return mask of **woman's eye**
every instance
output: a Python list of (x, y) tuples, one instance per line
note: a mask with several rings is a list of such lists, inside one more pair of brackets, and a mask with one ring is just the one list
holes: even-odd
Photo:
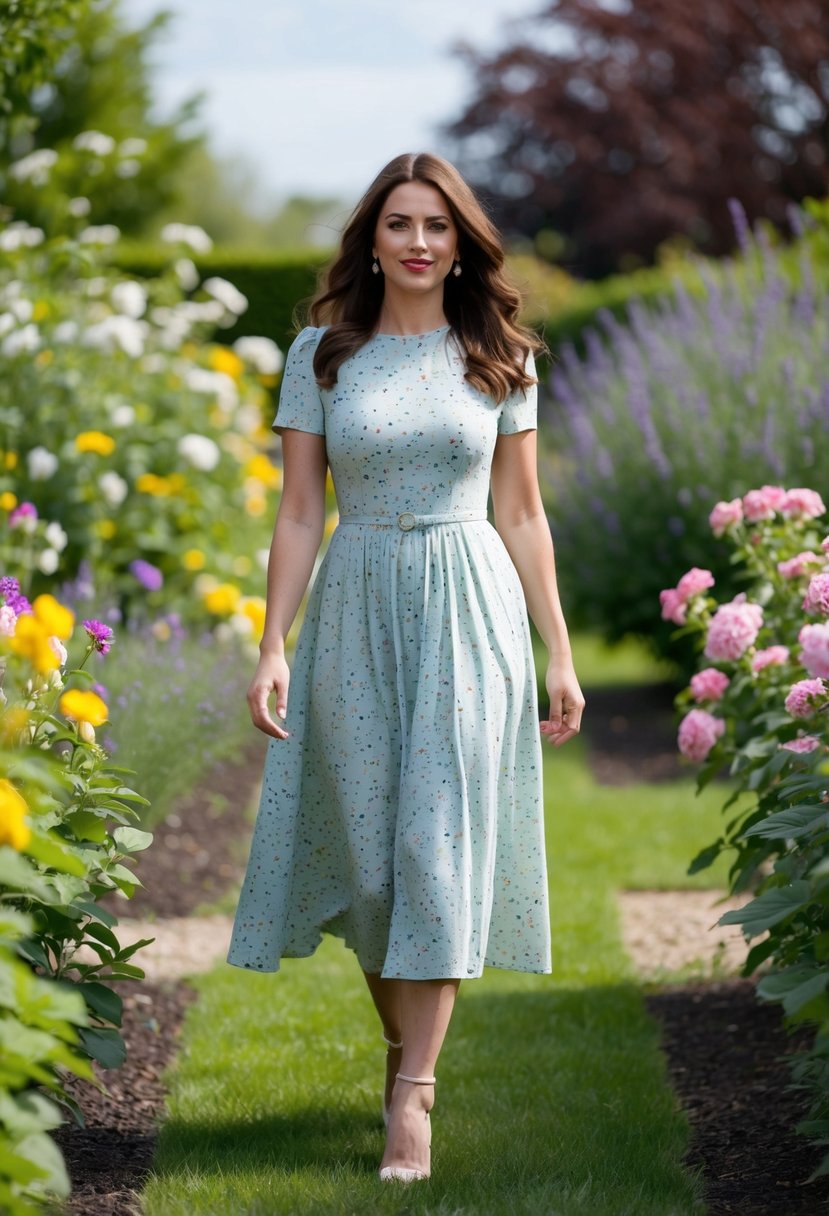
[(446, 230), (447, 226), (444, 222), (435, 222), (430, 226), (435, 230), (441, 232)]

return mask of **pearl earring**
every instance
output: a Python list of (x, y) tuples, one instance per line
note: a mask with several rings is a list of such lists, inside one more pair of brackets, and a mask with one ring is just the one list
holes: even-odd
[(380, 272), (380, 267), (378, 262), (376, 258), (375, 258), (372, 265), (372, 273), (377, 274)]
[(460, 277), (462, 270), (460, 262), (456, 261), (454, 264), (452, 273), (456, 277)]

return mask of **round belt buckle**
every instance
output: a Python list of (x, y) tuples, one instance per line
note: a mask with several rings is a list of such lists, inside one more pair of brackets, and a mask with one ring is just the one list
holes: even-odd
[(415, 527), (415, 516), (410, 512), (403, 512), (398, 517), (398, 525), (401, 530), (408, 531)]

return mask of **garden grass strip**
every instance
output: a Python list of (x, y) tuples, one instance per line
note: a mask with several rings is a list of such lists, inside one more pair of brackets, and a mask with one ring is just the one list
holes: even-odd
[(379, 1103), (384, 1060), (382, 1039), (353, 955), (328, 937), (312, 959), (287, 961), (278, 975), (262, 975), (222, 966), (193, 980), (201, 996), (188, 1012), (179, 1055), (169, 1075), (168, 1117), (161, 1130), (154, 1170), (143, 1195), (145, 1216), (257, 1216), (401, 1212), (447, 1216), (699, 1216), (701, 1184), (682, 1167), (688, 1129), (667, 1080), (663, 1057), (620, 942), (614, 892), (637, 874), (649, 885), (681, 886), (687, 857), (717, 831), (716, 800), (695, 800), (690, 781), (659, 787), (598, 788), (586, 770), (580, 741), (557, 752), (545, 748), (555, 974), (543, 977), (489, 970), (482, 980), (463, 985), (440, 1068), (434, 1116), (434, 1162), (431, 1182), (406, 1190), (381, 1185), (375, 1176), (383, 1145)]

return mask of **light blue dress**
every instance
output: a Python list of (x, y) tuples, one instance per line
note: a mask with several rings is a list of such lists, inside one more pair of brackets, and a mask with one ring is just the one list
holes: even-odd
[(498, 403), (464, 381), (464, 363), (447, 326), (420, 336), (377, 335), (341, 365), (334, 388), (318, 388), (311, 363), (322, 330), (309, 326), (298, 335), (288, 353), (274, 429), (292, 428), (324, 435), (340, 516), (311, 588), (293, 659), (286, 722), (289, 740), (269, 739), (260, 803), (226, 961), (236, 966), (262, 971), (278, 971), (281, 958), (311, 955), (326, 931), (343, 938), (366, 971), (407, 979), (479, 977), (485, 965), (541, 974), (552, 970), (544, 841), (541, 738), (529, 625), (521, 582), (501, 538), (486, 518), (491, 463), (497, 434), (536, 428), (536, 388)]

